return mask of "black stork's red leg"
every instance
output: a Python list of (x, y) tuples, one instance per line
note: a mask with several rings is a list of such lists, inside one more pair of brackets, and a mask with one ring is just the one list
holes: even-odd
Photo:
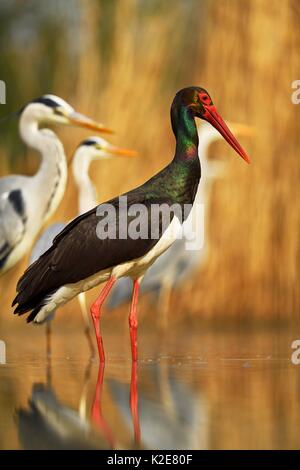
[(95, 330), (96, 337), (99, 357), (101, 363), (105, 362), (105, 356), (102, 338), (101, 333), (100, 325), (101, 309), (103, 304), (110, 292), (112, 288), (116, 281), (116, 278), (112, 275), (101, 292), (99, 296), (96, 300), (92, 305), (90, 310), (92, 317)]
[(105, 366), (102, 361), (99, 365), (99, 367), (96, 387), (95, 394), (92, 407), (92, 421), (100, 430), (109, 444), (111, 448), (114, 448), (114, 437), (111, 429), (108, 424), (105, 420), (102, 415), (102, 393), (104, 373)]
[(134, 281), (131, 307), (129, 317), (129, 323), (131, 343), (132, 358), (133, 362), (136, 362), (138, 357), (137, 350), (137, 328), (138, 324), (137, 315), (137, 309), (139, 290), (140, 284), (140, 280), (134, 280)]
[(138, 412), (138, 401), (137, 378), (137, 362), (133, 362), (132, 365), (131, 375), (130, 396), (130, 406), (132, 417), (134, 432), (134, 439), (137, 444), (139, 444), (141, 439), (141, 435), (140, 428)]

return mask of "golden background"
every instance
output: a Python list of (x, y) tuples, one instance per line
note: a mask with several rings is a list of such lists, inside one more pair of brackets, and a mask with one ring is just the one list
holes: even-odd
[[(173, 294), (168, 328), (163, 337), (154, 327), (160, 311), (144, 297), (140, 303), (139, 350), (139, 393), (141, 398), (145, 390), (157, 398), (148, 361), (158, 361), (156, 365), (186, 385), (201, 407), (192, 411), (204, 424), (194, 435), (196, 448), (299, 448), (299, 376), (297, 367), (291, 364), (291, 344), (298, 334), (294, 324), (298, 319), (300, 299), (300, 204), (298, 187), (300, 174), (300, 107), (291, 102), (292, 82), (300, 78), (300, 6), (297, 0), (30, 0), (0, 1), (0, 78), (7, 84), (7, 105), (0, 105), (1, 117), (16, 110), (29, 101), (45, 93), (56, 93), (78, 110), (110, 126), (116, 133), (109, 140), (117, 145), (137, 149), (140, 159), (119, 159), (93, 163), (90, 173), (102, 201), (139, 185), (169, 162), (174, 153), (174, 141), (169, 118), (170, 105), (177, 90), (190, 84), (206, 87), (224, 120), (253, 125), (254, 133), (251, 138), (238, 138), (253, 160), (248, 167), (224, 141), (212, 145), (211, 155), (222, 155), (227, 174), (214, 184), (208, 224), (210, 247), (208, 262)], [(15, 318), (10, 307), (17, 280), (27, 266), (27, 257), (0, 279), (0, 338), (6, 341), (8, 364), (1, 367), (0, 408), (0, 449), (21, 447), (16, 415), (18, 407), (28, 408), (34, 383), (46, 381), (45, 329), (26, 325), (24, 317)], [(61, 403), (77, 409), (88, 357), (88, 347), (80, 328), (81, 315), (76, 299), (61, 309), (53, 325), (53, 344), (52, 385)], [(114, 379), (130, 387), (130, 348), (127, 324), (128, 305), (111, 314), (103, 314), (104, 343), (108, 360), (103, 393), (103, 410), (125, 447), (131, 448), (132, 439), (111, 396), (107, 381)], [(15, 118), (0, 123), (0, 176), (15, 173), (34, 174), (40, 158), (21, 143)], [(68, 220), (77, 214), (77, 192), (70, 176), (66, 194), (52, 222)], [(90, 134), (77, 129), (56, 127), (69, 159), (80, 141)], [(97, 366), (94, 362), (88, 389), (87, 404), (91, 406), (97, 375)], [(97, 294), (97, 289), (88, 293), (89, 303)], [(182, 402), (189, 406), (191, 401), (185, 397)], [(161, 383), (162, 396), (166, 383)]]
[[(98, 188), (99, 201), (121, 193), (141, 183), (163, 167), (173, 156), (174, 142), (169, 119), (169, 108), (176, 90), (189, 85), (200, 85), (207, 88), (224, 120), (246, 123), (254, 127), (254, 137), (239, 139), (253, 160), (250, 166), (245, 165), (223, 141), (213, 146), (215, 153), (224, 155), (227, 166), (226, 177), (215, 183), (209, 222), (210, 258), (204, 269), (193, 275), (173, 296), (174, 317), (185, 318), (191, 316), (207, 319), (237, 319), (244, 322), (255, 320), (275, 322), (297, 319), (300, 301), (299, 288), (300, 245), (299, 238), (300, 219), (298, 189), (299, 174), (300, 108), (291, 102), (292, 82), (299, 78), (300, 8), (296, 0), (203, 0), (142, 0), (82, 1), (71, 0), (48, 2), (20, 1), (6, 2), (6, 8), (2, 7), (0, 30), (1, 50), (1, 79), (7, 83), (7, 105), (1, 105), (1, 115), (17, 109), (29, 100), (45, 93), (55, 93), (70, 102), (76, 109), (103, 122), (117, 132), (110, 140), (118, 145), (138, 150), (140, 159), (106, 161), (92, 166), (91, 175)], [(0, 158), (2, 175), (13, 173), (33, 174), (38, 164), (38, 157), (19, 142), (16, 118), (1, 124)], [(24, 320), (12, 317), (10, 306), (17, 280), (27, 264), (26, 258), (0, 280), (1, 306), (0, 323), (14, 322), (20, 325)], [(70, 177), (68, 190), (53, 220), (68, 220), (77, 214), (77, 195)], [(81, 139), (89, 134), (72, 128), (58, 129), (69, 158)], [(64, 308), (64, 316), (73, 311), (76, 304), (72, 303)], [(94, 292), (89, 295), (90, 300), (96, 296)]]

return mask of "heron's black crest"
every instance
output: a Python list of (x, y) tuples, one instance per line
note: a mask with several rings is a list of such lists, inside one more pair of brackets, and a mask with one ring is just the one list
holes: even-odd
[(50, 98), (46, 96), (43, 96), (33, 100), (31, 103), (40, 103), (52, 108), (56, 108), (60, 106), (59, 105), (57, 102)]
[(49, 107), (53, 109), (58, 108), (60, 105), (54, 100), (46, 96), (42, 96), (40, 97), (35, 99), (29, 102), (20, 108), (20, 109), (16, 114), (20, 116), (27, 106), (33, 103), (39, 103)]
[(83, 141), (82, 141), (79, 146), (79, 147), (82, 146), (91, 146), (97, 144), (97, 142), (95, 140), (91, 139), (87, 139)]

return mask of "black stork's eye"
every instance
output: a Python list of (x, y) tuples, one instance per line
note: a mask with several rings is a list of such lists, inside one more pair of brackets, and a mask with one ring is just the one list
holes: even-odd
[(207, 105), (211, 103), (211, 100), (208, 94), (203, 92), (204, 93), (199, 93), (198, 95), (200, 100), (203, 104)]

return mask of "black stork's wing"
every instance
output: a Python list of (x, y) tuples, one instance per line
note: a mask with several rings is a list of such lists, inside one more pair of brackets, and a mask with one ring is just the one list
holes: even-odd
[(130, 236), (120, 239), (119, 236), (121, 227), (125, 219), (127, 228), (130, 227), (130, 223), (135, 219), (135, 215), (129, 215), (128, 210), (119, 204), (119, 198), (115, 198), (107, 203), (114, 207), (116, 216), (114, 220), (108, 219), (111, 229), (116, 221), (116, 238), (100, 239), (96, 230), (99, 223), (103, 219), (97, 214), (104, 206), (103, 204), (78, 217), (68, 224), (64, 230), (54, 239), (53, 244), (49, 250), (27, 269), (19, 281), (17, 287), (17, 295), (13, 303), (18, 305), (15, 312), (21, 314), (36, 308), (46, 297), (54, 292), (63, 285), (80, 281), (101, 271), (131, 260), (139, 258), (148, 252), (158, 241), (157, 237), (151, 237), (151, 230), (161, 235), (163, 229), (159, 219), (156, 228), (150, 223), (151, 205), (165, 202), (169, 205), (171, 201), (159, 199), (154, 195), (145, 197), (143, 192), (136, 190), (126, 194), (127, 198), (127, 209), (132, 208), (134, 204), (142, 204), (146, 210), (143, 214), (143, 225), (148, 224), (148, 232), (147, 237), (134, 239)]

